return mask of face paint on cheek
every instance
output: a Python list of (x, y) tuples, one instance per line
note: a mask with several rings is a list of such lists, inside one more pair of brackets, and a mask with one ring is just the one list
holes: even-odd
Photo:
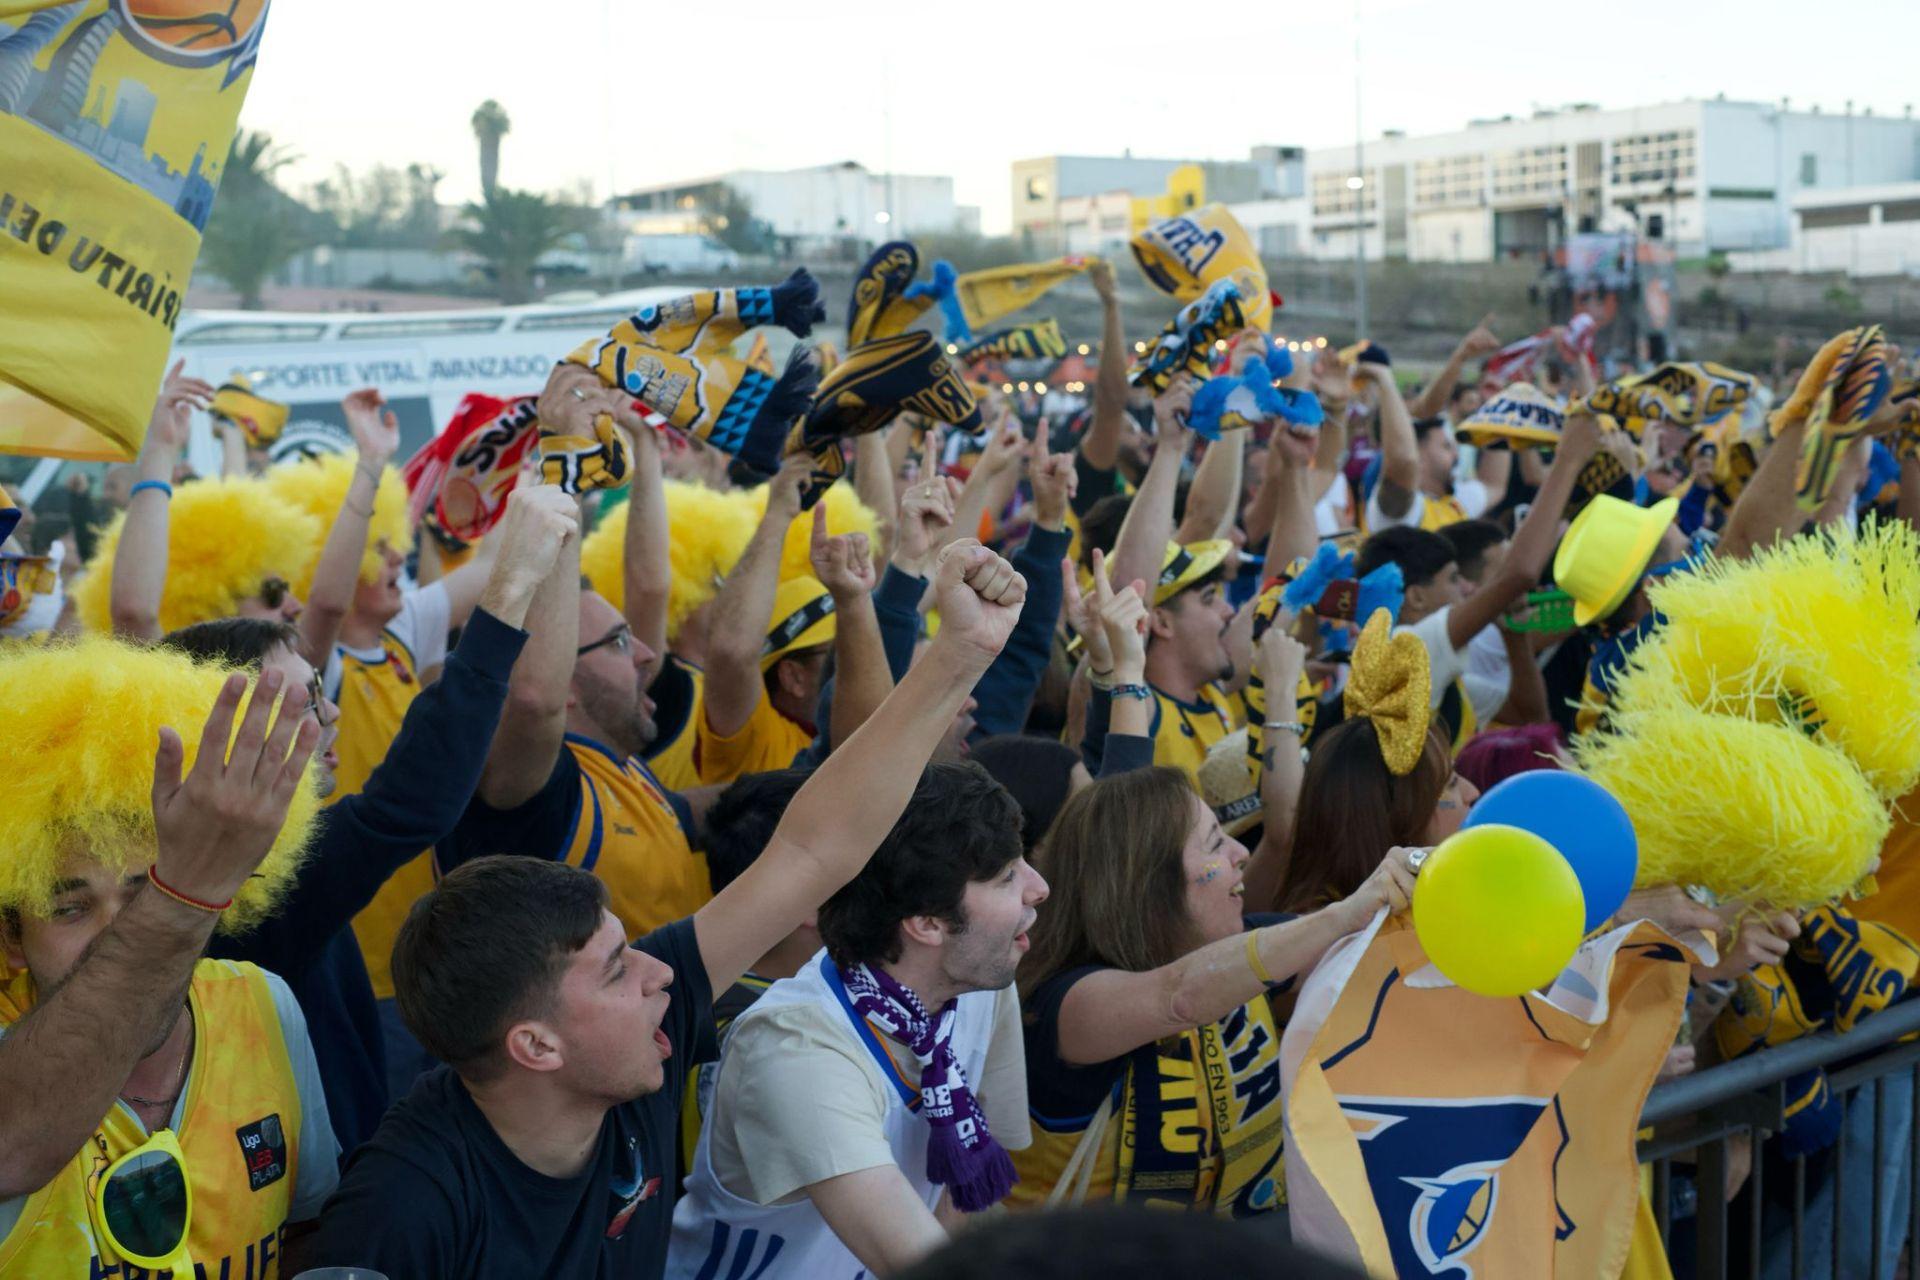
[(1206, 885), (1219, 877), (1225, 868), (1217, 861), (1211, 861), (1205, 865), (1200, 876), (1196, 877), (1195, 884)]

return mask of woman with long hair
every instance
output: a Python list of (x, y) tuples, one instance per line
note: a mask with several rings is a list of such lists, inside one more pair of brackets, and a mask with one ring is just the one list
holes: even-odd
[(1067, 800), (1035, 860), (1054, 890), (1034, 929), (1018, 980), (1025, 1017), (1029, 1102), (1037, 1126), (1033, 1145), (1014, 1157), (1021, 1176), (1011, 1203), (1027, 1206), (1095, 1198), (1145, 1201), (1241, 1216), (1284, 1204), (1278, 1023), (1268, 993), (1311, 968), (1334, 941), (1366, 924), (1379, 908), (1405, 909), (1414, 881), (1406, 850), (1394, 850), (1347, 899), (1301, 918), (1242, 917), (1247, 848), (1229, 836), (1180, 771), (1160, 766), (1103, 779)]

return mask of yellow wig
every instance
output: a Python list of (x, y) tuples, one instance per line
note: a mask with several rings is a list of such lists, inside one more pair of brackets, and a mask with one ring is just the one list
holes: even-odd
[[(265, 578), (279, 576), (293, 582), (323, 538), (323, 526), (303, 510), (290, 507), (261, 483), (250, 479), (210, 479), (180, 484), (171, 500), (166, 577), (158, 614), (164, 631), (235, 614), (240, 600), (258, 593)], [(126, 518), (123, 512), (105, 529), (94, 556), (73, 590), (79, 616), (86, 630), (105, 635), (111, 631), (111, 577)]]
[(1672, 694), (1692, 705), (1771, 724), (1792, 724), (1844, 750), (1886, 801), (1900, 797), (1920, 782), (1920, 537), (1905, 522), (1869, 523), (1856, 535), (1844, 528), (1817, 536), (1797, 538), (1742, 561), (1709, 561), (1699, 572), (1670, 576), (1652, 591), (1652, 604), (1669, 620), (1653, 643), (1640, 645), (1615, 691), (1616, 702), (1638, 707)]
[(1673, 705), (1625, 713), (1613, 719), (1614, 732), (1583, 735), (1574, 741), (1580, 770), (1616, 796), (1631, 817), (1639, 842), (1638, 884), (1703, 885), (1723, 900), (1741, 898), (1789, 909), (1831, 901), (1855, 886), (1874, 863), (1890, 825), (1887, 807), (1846, 755), (1796, 729)]
[[(51, 909), (55, 876), (64, 855), (76, 847), (117, 869), (144, 870), (156, 853), (151, 798), (154, 754), (162, 725), (180, 733), (191, 770), (206, 719), (225, 674), (170, 650), (136, 647), (100, 636), (67, 643), (0, 650), (0, 705), (6, 708), (8, 763), (0, 775), (0, 890), (0, 907), (42, 916)], [(253, 878), (247, 881), (220, 923), (228, 932), (248, 928), (267, 916), (299, 864), (319, 805), (315, 776), (310, 770), (278, 839)]]
[[(872, 541), (879, 531), (879, 521), (875, 513), (862, 503), (848, 484), (836, 484), (827, 490), (819, 505), (826, 507), (828, 533), (835, 536), (856, 532), (865, 533)], [(810, 556), (812, 515), (810, 511), (796, 518), (790, 527), (783, 547), (780, 577), (782, 581), (813, 574)], [(756, 522), (764, 516), (766, 509), (766, 485), (750, 491), (752, 516)]]
[[(313, 543), (299, 573), (291, 578), (297, 594), (307, 597), (327, 533), (341, 509), (358, 464), (355, 454), (331, 454), (318, 458), (285, 463), (270, 469), (262, 480), (286, 505), (306, 512), (318, 520), (322, 533)], [(359, 571), (361, 583), (377, 582), (385, 567), (378, 548), (382, 540), (403, 556), (412, 548), (407, 489), (399, 472), (389, 466), (382, 474)]]
[[(663, 484), (670, 532), (670, 586), (668, 608), (668, 639), (675, 638), (688, 615), (714, 597), (721, 580), (732, 570), (750, 541), (759, 511), (745, 493), (715, 491), (700, 485), (669, 480)], [(619, 609), (624, 609), (624, 545), (629, 505), (624, 503), (607, 515), (581, 545), (581, 567), (596, 591)]]

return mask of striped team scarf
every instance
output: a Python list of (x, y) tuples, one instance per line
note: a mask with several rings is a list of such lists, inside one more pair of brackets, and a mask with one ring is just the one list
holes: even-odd
[(931, 1127), (927, 1157), (927, 1176), (932, 1183), (948, 1186), (955, 1206), (968, 1213), (980, 1212), (1003, 1200), (1018, 1179), (1011, 1157), (993, 1137), (951, 1045), (958, 1014), (956, 997), (930, 1015), (915, 993), (883, 971), (863, 964), (836, 967), (856, 1013), (927, 1061), (920, 1080), (920, 1115)]
[(1184, 371), (1203, 381), (1209, 374), (1213, 343), (1245, 328), (1245, 314), (1239, 289), (1231, 280), (1221, 280), (1208, 289), (1199, 299), (1184, 305), (1128, 371), (1129, 385), (1149, 387), (1156, 395), (1164, 391), (1177, 374)]

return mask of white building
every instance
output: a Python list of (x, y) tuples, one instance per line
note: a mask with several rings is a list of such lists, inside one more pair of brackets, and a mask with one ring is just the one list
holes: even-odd
[(1576, 232), (1630, 230), (1673, 243), (1680, 253), (1781, 248), (1788, 244), (1797, 195), (1809, 191), (1920, 179), (1920, 121), (1720, 100), (1686, 101), (1607, 111), (1588, 104), (1475, 123), (1460, 131), (1411, 137), (1396, 131), (1361, 144), (1313, 149), (1307, 154), (1310, 254), (1333, 259), (1353, 255), (1355, 235), (1364, 236), (1367, 257), (1466, 262), (1538, 255)]
[(886, 239), (917, 234), (979, 231), (978, 207), (957, 205), (951, 177), (872, 173), (853, 161), (793, 170), (741, 170), (638, 189), (614, 198), (614, 214), (629, 236), (723, 232), (728, 189), (749, 201), (752, 215), (776, 241), (770, 248), (784, 255), (855, 254)]
[(1854, 276), (1920, 275), (1920, 181), (1906, 182), (1799, 192), (1793, 199), (1790, 241), (1786, 248), (1729, 255), (1733, 267), (1744, 270), (1781, 270), (1806, 273), (1839, 272)]
[(1173, 172), (1186, 165), (1199, 164), (1205, 176), (1205, 199), (1210, 202), (1243, 203), (1283, 194), (1282, 170), (1299, 163), (1303, 154), (1299, 148), (1255, 147), (1247, 160), (1156, 159), (1137, 157), (1050, 156), (1016, 161), (1011, 165), (1011, 231), (1037, 248), (1061, 252), (1111, 254), (1124, 251), (1131, 234), (1131, 199), (1164, 195)]

